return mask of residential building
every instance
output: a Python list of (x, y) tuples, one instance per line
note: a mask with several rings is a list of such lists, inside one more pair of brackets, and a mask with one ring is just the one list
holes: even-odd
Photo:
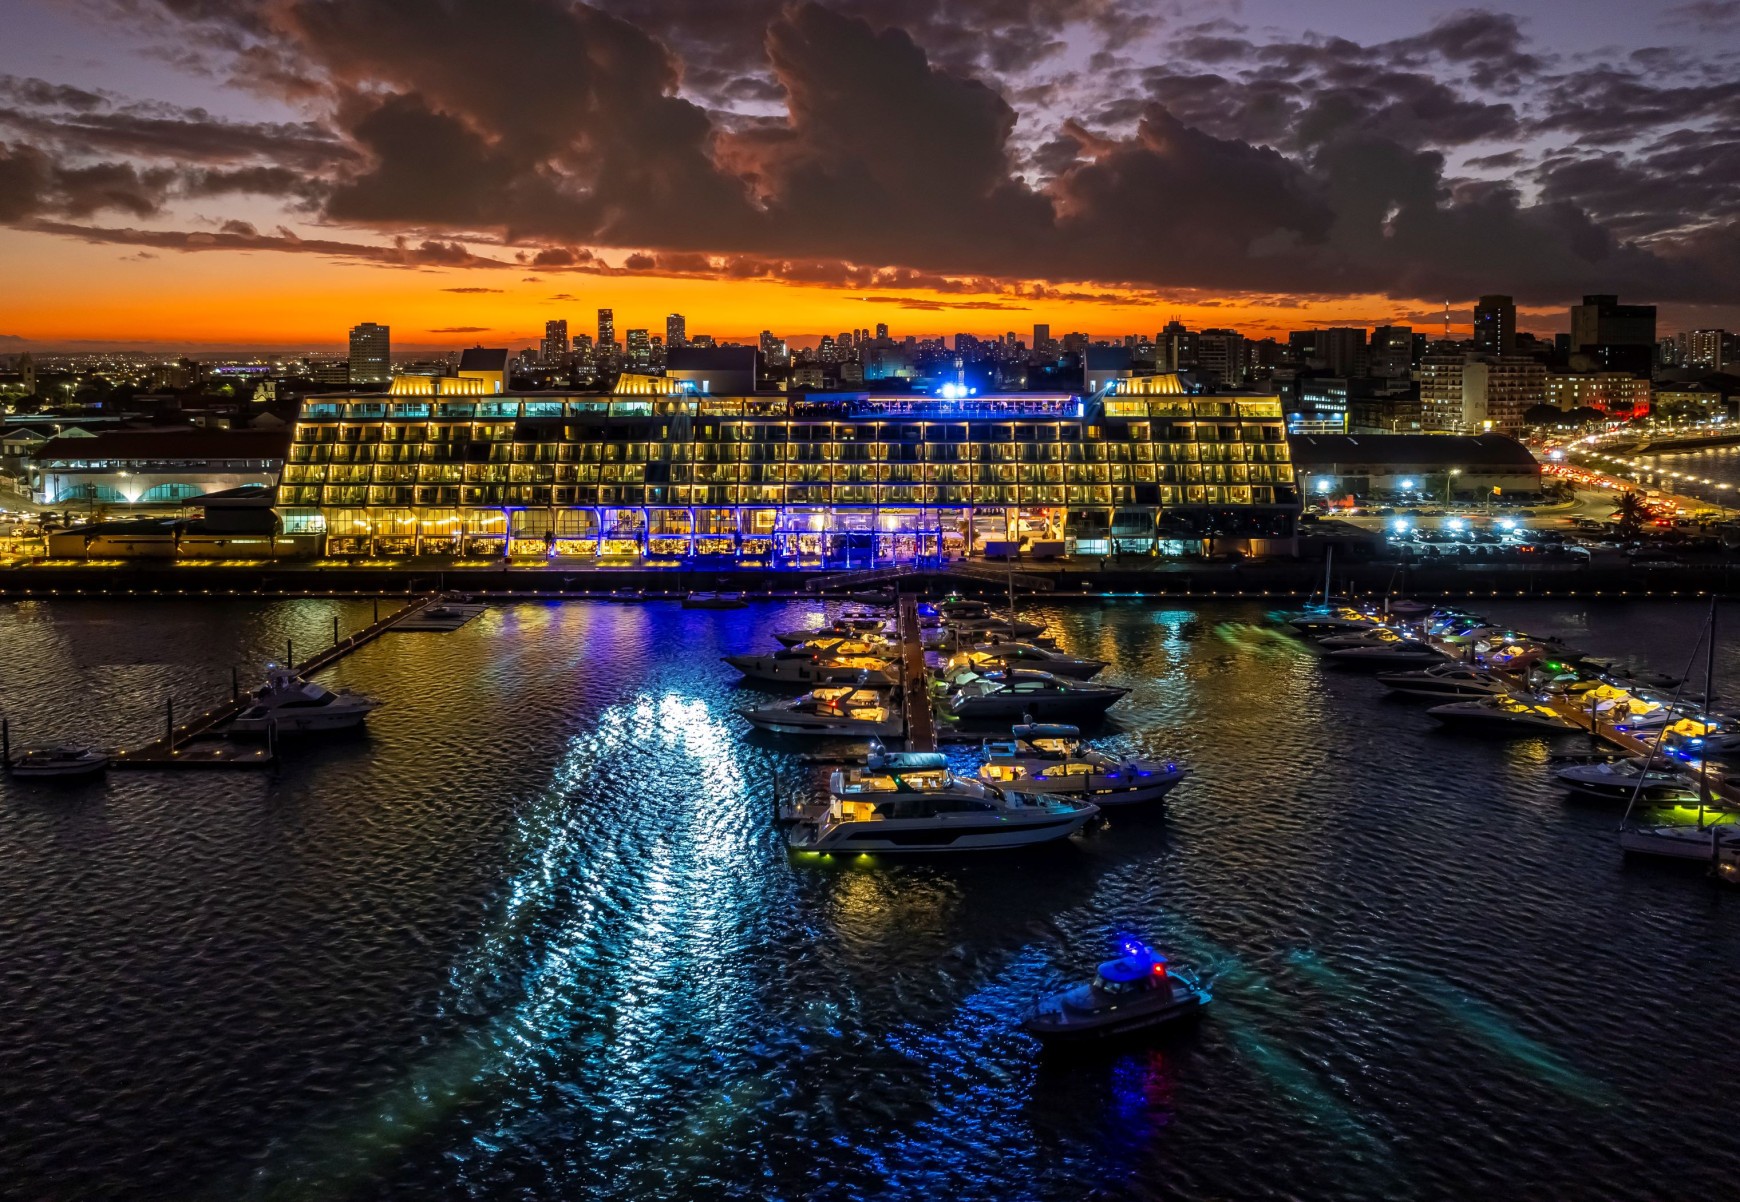
[(1411, 376), (1414, 358), (1414, 335), (1410, 326), (1389, 325), (1375, 328), (1372, 332), (1368, 347), (1368, 374), (1387, 381), (1407, 381)]
[(685, 316), (677, 312), (667, 315), (666, 322), (665, 345), (667, 350), (684, 347), (687, 343), (686, 322)]
[(1480, 297), (1474, 311), (1473, 332), (1474, 349), (1480, 353), (1496, 356), (1508, 356), (1516, 353), (1516, 309), (1512, 297), (1503, 295), (1487, 295)]
[(1242, 384), (1247, 374), (1245, 338), (1236, 331), (1225, 329), (1206, 329), (1196, 336), (1195, 367), (1199, 374), (1208, 377), (1214, 387), (1234, 388)]
[(371, 322), (364, 322), (352, 328), (349, 333), (348, 381), (350, 386), (389, 384), (391, 376), (390, 327)]
[(1523, 414), (1532, 407), (1547, 401), (1546, 368), (1535, 359), (1524, 356), (1489, 355), (1446, 349), (1427, 354), (1420, 366), (1421, 421), (1425, 431), (1475, 434), (1491, 430), (1515, 434), (1523, 429)]
[(625, 334), (626, 363), (629, 371), (643, 371), (650, 367), (652, 358), (650, 338), (646, 329), (630, 329)]
[(1613, 418), (1623, 420), (1646, 415), (1650, 411), (1651, 385), (1649, 378), (1626, 371), (1602, 372), (1548, 372), (1546, 382), (1546, 402), (1563, 411), (1579, 408), (1596, 409)]
[(1656, 354), (1656, 310), (1654, 306), (1620, 304), (1616, 295), (1608, 294), (1584, 295), (1582, 304), (1570, 308), (1570, 325), (1571, 366), (1577, 370), (1597, 372), (1626, 372), (1646, 378), (1651, 374)]
[(544, 367), (565, 368), (569, 365), (571, 356), (567, 321), (563, 320), (547, 320), (540, 348), (539, 360)]
[(1718, 329), (1703, 329), (1687, 332), (1684, 365), (1712, 372), (1720, 372), (1725, 369), (1726, 331)]

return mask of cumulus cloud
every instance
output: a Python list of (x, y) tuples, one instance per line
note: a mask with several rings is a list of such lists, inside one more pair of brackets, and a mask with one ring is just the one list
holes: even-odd
[[(780, 280), (851, 289), (897, 304), (905, 290), (1018, 294), (1022, 280), (1089, 281), (1084, 296), (1190, 289), (1460, 297), (1498, 287), (1541, 304), (1597, 288), (1689, 301), (1730, 300), (1720, 265), (1740, 260), (1740, 81), (1699, 56), (1583, 62), (1542, 50), (1512, 15), (1476, 10), (1452, 13), (1411, 36), (1379, 42), (1252, 30), (1224, 17), (1192, 23), (1125, 0), (842, 0), (834, 5), (776, 0), (441, 0), (439, 18), (402, 0), (125, 0), (123, 10), (250, 87), (301, 108), (308, 120), (251, 122), (33, 79), (1, 77), (0, 222), (161, 249), (246, 249), (321, 254), (407, 268), (474, 267)], [(269, 198), (291, 215), (377, 239), (358, 243), (236, 224), (173, 233), (162, 217), (236, 195)], [(1733, 0), (1703, 0), (1674, 10), (1682, 23), (1727, 21)], [(157, 224), (95, 223), (101, 211)]]

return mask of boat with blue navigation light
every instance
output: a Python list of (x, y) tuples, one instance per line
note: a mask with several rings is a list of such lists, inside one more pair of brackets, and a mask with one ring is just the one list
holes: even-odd
[(920, 854), (979, 852), (1029, 847), (1068, 838), (1100, 812), (1095, 805), (1075, 801), (1008, 794), (991, 785), (952, 773), (944, 755), (918, 752), (872, 752), (864, 766), (835, 770), (830, 779), (830, 799), (825, 803), (792, 805), (781, 812), (792, 824), (787, 833), (788, 844), (796, 851), (835, 853)]
[(1191, 974), (1172, 967), (1168, 958), (1135, 939), (1126, 937), (1121, 944), (1122, 956), (1101, 963), (1093, 980), (1039, 999), (1024, 1015), (1021, 1024), (1026, 1032), (1047, 1041), (1086, 1041), (1122, 1036), (1194, 1018), (1212, 1001), (1212, 993)]
[(1104, 808), (1156, 801), (1172, 790), (1188, 774), (1180, 764), (1136, 759), (1120, 760), (1083, 745), (1079, 727), (1066, 724), (1022, 723), (1013, 727), (1011, 739), (985, 741), (986, 762), (979, 770), (979, 779), (1008, 791), (1034, 795), (1079, 798)]

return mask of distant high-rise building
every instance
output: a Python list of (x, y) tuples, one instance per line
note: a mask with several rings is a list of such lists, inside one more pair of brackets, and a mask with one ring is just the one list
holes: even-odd
[(1367, 374), (1368, 357), (1367, 332), (1364, 328), (1346, 327), (1335, 327), (1315, 331), (1313, 360), (1318, 362), (1334, 376), (1363, 376)]
[(1055, 355), (1056, 349), (1051, 336), (1051, 329), (1048, 323), (1036, 323), (1033, 328), (1033, 341), (1031, 349), (1036, 357), (1045, 358)]
[(1526, 356), (1493, 356), (1447, 348), (1427, 355), (1422, 361), (1420, 398), (1423, 426), (1427, 431), (1477, 434), (1487, 432), (1518, 433), (1523, 427), (1523, 413), (1547, 400), (1547, 374), (1543, 363)]
[(613, 309), (601, 308), (597, 310), (597, 344), (601, 349), (615, 343), (615, 331)]
[(629, 366), (633, 369), (644, 370), (651, 364), (651, 343), (646, 329), (631, 329), (626, 332), (626, 355)]
[(1685, 366), (1715, 372), (1723, 371), (1725, 362), (1726, 331), (1718, 329), (1691, 330), (1686, 336)]
[(1473, 333), (1474, 348), (1477, 352), (1494, 355), (1510, 355), (1515, 353), (1516, 339), (1516, 308), (1512, 297), (1494, 294), (1481, 296), (1474, 310)]
[(349, 384), (354, 385), (388, 383), (391, 377), (390, 327), (370, 322), (364, 322), (352, 328), (349, 333)]
[(687, 344), (686, 325), (686, 318), (678, 312), (667, 315), (666, 324), (665, 344), (669, 348), (682, 348)]
[(1413, 359), (1414, 335), (1410, 326), (1379, 326), (1372, 331), (1368, 349), (1368, 370), (1371, 376), (1393, 381), (1407, 380), (1411, 374)]
[(1620, 371), (1646, 377), (1651, 374), (1656, 353), (1656, 308), (1644, 305), (1621, 305), (1614, 294), (1584, 295), (1583, 303), (1570, 308), (1570, 346), (1573, 368), (1594, 371)]
[(1245, 340), (1237, 331), (1226, 329), (1208, 329), (1195, 335), (1195, 370), (1211, 376), (1218, 385), (1232, 387), (1242, 383), (1246, 373)]
[(565, 367), (569, 364), (570, 351), (567, 322), (563, 320), (547, 320), (540, 348), (540, 362), (547, 367)]
[(889, 335), (887, 323), (878, 323), (875, 328), (875, 337), (878, 342), (887, 342)]
[(970, 353), (977, 350), (979, 340), (975, 335), (964, 333), (957, 333), (953, 338), (953, 348), (957, 353), (964, 352)]

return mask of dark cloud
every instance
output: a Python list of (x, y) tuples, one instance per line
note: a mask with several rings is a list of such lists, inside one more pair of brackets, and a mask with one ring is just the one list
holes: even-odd
[(924, 298), (889, 296), (865, 296), (856, 299), (864, 303), (892, 305), (906, 310), (923, 311), (980, 310), (1003, 310), (1026, 311), (1030, 306), (1000, 301), (980, 300), (946, 301)]
[(434, 328), (425, 332), (436, 334), (467, 334), (487, 332), (491, 331), (492, 327), (468, 326), (453, 326), (451, 327)]
[(498, 288), (474, 286), (445, 287), (441, 291), (459, 294), (479, 294), (500, 293), (505, 290)]

